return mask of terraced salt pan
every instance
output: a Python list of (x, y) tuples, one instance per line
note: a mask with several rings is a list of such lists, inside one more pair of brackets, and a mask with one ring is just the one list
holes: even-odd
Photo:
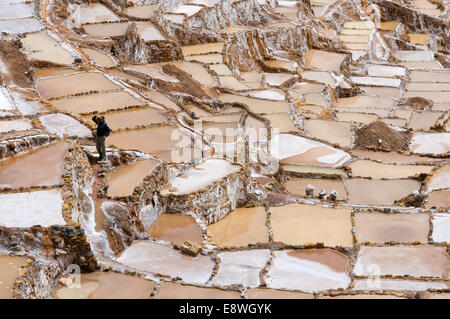
[(87, 137), (91, 136), (91, 130), (73, 118), (67, 115), (60, 113), (56, 113), (52, 114), (46, 115), (40, 117), (39, 119), (41, 123), (49, 133), (56, 134), (61, 136), (65, 134), (69, 136), (80, 137)]
[(154, 25), (147, 22), (137, 22), (136, 25), (137, 30), (142, 40), (147, 42), (148, 41), (163, 41), (167, 39), (161, 34), (161, 33)]
[(260, 285), (259, 274), (262, 269), (266, 264), (270, 256), (270, 250), (266, 249), (257, 249), (253, 250), (249, 250), (229, 252), (225, 252), (218, 254), (218, 257), (221, 261), (219, 265), (219, 269), (217, 275), (212, 279), (211, 284), (217, 284), (221, 286), (229, 286), (235, 284), (240, 284), (245, 287), (257, 287)]
[(186, 285), (183, 285), (178, 283), (162, 282), (159, 290), (154, 299), (241, 299), (240, 292), (236, 291), (202, 287)]
[(102, 4), (98, 3), (94, 3), (86, 5), (82, 5), (77, 8), (77, 14), (76, 19), (78, 24), (92, 23), (99, 22), (112, 22), (119, 21), (119, 18), (109, 9)]
[(237, 79), (233, 76), (219, 76), (220, 86), (221, 87), (237, 91), (247, 90), (251, 88), (245, 84)]
[(324, 189), (328, 195), (332, 190), (336, 191), (338, 195), (336, 200), (347, 200), (348, 196), (344, 185), (342, 181), (337, 179), (333, 180), (332, 179), (314, 178), (290, 178), (286, 183), (285, 188), (290, 192), (297, 195), (302, 196), (306, 196), (306, 192), (305, 190), (308, 185), (312, 185), (314, 188), (314, 196), (318, 196), (319, 191)]
[(266, 99), (276, 101), (283, 101), (285, 100), (285, 96), (284, 91), (272, 89), (274, 90), (260, 90), (247, 92), (247, 93), (250, 97), (262, 99)]
[(212, 272), (215, 263), (208, 257), (201, 255), (194, 257), (188, 256), (183, 254), (179, 251), (164, 245), (159, 244), (149, 241), (136, 241), (117, 258), (116, 261), (134, 269), (147, 272), (164, 274), (173, 277), (181, 277), (184, 282), (195, 284), (205, 284), (209, 278)]
[(239, 103), (247, 105), (252, 112), (261, 114), (262, 113), (277, 113), (284, 112), (288, 113), (290, 111), (290, 107), (289, 103), (285, 102), (277, 101), (268, 101), (254, 98), (250, 98), (243, 96), (236, 95), (230, 94), (221, 94), (219, 98), (223, 103)]
[(0, 20), (9, 20), (25, 18), (32, 17), (34, 16), (34, 9), (32, 4), (23, 2), (24, 3), (0, 3)]
[(426, 69), (430, 70), (431, 69), (435, 69), (440, 70), (443, 68), (442, 67), (438, 62), (434, 61), (427, 61), (425, 62), (400, 62), (399, 64), (411, 70)]
[(223, 160), (210, 159), (197, 166), (190, 169), (183, 174), (169, 181), (169, 187), (161, 191), (161, 194), (172, 194), (177, 195), (188, 194), (196, 191), (209, 185), (214, 181), (224, 178), (229, 175), (238, 172), (241, 168), (240, 166), (234, 165), (227, 161)]
[(337, 252), (326, 249), (320, 250), (316, 248), (311, 250), (291, 250), (275, 251), (272, 265), (265, 278), (268, 288), (298, 290), (305, 292), (313, 292), (331, 289), (346, 288), (350, 284), (351, 280), (349, 276), (345, 273), (345, 268), (348, 261), (345, 256)]
[(148, 65), (142, 64), (144, 65), (135, 64), (137, 65), (127, 65), (123, 66), (124, 70), (128, 70), (144, 74), (152, 78), (153, 78), (167, 82), (175, 83), (179, 83), (179, 80), (176, 78), (167, 74), (165, 74), (159, 66)]
[(265, 80), (268, 85), (277, 87), (282, 85), (282, 84), (295, 78), (296, 76), (293, 75), (289, 73), (266, 73), (268, 72), (264, 73), (265, 77)]
[(336, 112), (336, 116), (339, 121), (346, 122), (354, 122), (364, 124), (369, 124), (377, 120), (378, 116), (374, 115), (361, 113), (351, 112)]
[(398, 200), (410, 194), (414, 191), (419, 191), (420, 187), (420, 183), (416, 180), (408, 179), (373, 180), (357, 178), (354, 178), (346, 180), (346, 184), (349, 195), (349, 199), (348, 203), (352, 205), (393, 205), (395, 200)]
[[(349, 123), (333, 121), (323, 120), (304, 120), (304, 130), (308, 133), (313, 137), (323, 140), (333, 144), (335, 143), (342, 147), (351, 147), (352, 143), (352, 137), (351, 124)], [(332, 134), (329, 133), (332, 132)]]
[[(437, 71), (439, 72), (433, 71), (435, 72), (427, 71), (411, 71), (410, 74), (410, 81), (413, 82), (442, 82), (446, 83), (450, 82), (450, 72), (448, 71)], [(424, 91), (427, 89), (421, 89)]]
[(424, 62), (433, 61), (434, 59), (434, 53), (431, 51), (404, 51), (398, 50), (400, 51), (394, 51), (394, 55), (399, 61), (408, 62)]
[(93, 62), (101, 67), (106, 68), (111, 68), (117, 66), (117, 63), (108, 55), (97, 50), (86, 48), (83, 49), (83, 50)]
[(349, 247), (353, 246), (353, 241), (351, 233), (351, 211), (346, 209), (340, 209), (326, 208), (319, 205), (290, 204), (284, 206), (274, 207), (270, 207), (269, 210), (272, 214), (271, 224), (274, 236), (274, 241), (294, 245), (310, 243), (323, 243), (327, 246), (344, 246)]
[(398, 213), (394, 214), (366, 213), (355, 213), (354, 220), (357, 240), (361, 243), (368, 241), (372, 243), (379, 243), (383, 244), (391, 241), (405, 243), (417, 241), (423, 243), (428, 243), (429, 223), (429, 216), (426, 214), (402, 214)]
[(184, 14), (188, 16), (188, 17), (193, 15), (200, 11), (203, 7), (202, 6), (190, 5), (182, 5), (178, 7), (173, 11), (175, 13)]
[(412, 97), (421, 97), (426, 98), (431, 100), (436, 104), (443, 103), (447, 103), (450, 99), (450, 91), (405, 91), (403, 97), (407, 98)]
[(350, 79), (354, 84), (359, 85), (375, 86), (392, 87), (398, 88), (401, 84), (401, 80), (400, 79), (377, 77), (360, 77), (352, 76), (354, 77), (350, 77)]
[(112, 22), (114, 23), (109, 23), (89, 24), (83, 25), (83, 29), (85, 30), (87, 34), (93, 36), (105, 37), (124, 36), (127, 31), (130, 24), (129, 22)]
[(4, 121), (0, 121), (0, 133), (5, 133), (13, 131), (18, 131), (27, 130), (32, 128), (31, 121), (29, 120), (8, 120)]
[(439, 213), (437, 214), (433, 214), (432, 217), (433, 230), (432, 231), (432, 240), (435, 242), (445, 242), (450, 243), (450, 214)]
[(302, 79), (316, 81), (320, 83), (323, 83), (332, 86), (336, 83), (334, 79), (331, 75), (330, 73), (321, 71), (305, 71), (307, 72), (302, 72), (301, 75)]
[(21, 155), (6, 159), (0, 162), (0, 187), (8, 187), (17, 189), (21, 187), (42, 186), (48, 186), (55, 185), (60, 183), (64, 165), (64, 158), (69, 148), (69, 144), (63, 141), (59, 141), (50, 145), (36, 149)]
[(427, 188), (428, 191), (432, 191), (438, 189), (443, 189), (450, 188), (450, 165), (445, 165), (433, 172), (433, 174), (426, 184)]
[(214, 42), (216, 43), (197, 44), (199, 45), (184, 46), (180, 49), (182, 49), (183, 56), (212, 53), (222, 53), (224, 46), (224, 42)]
[(66, 50), (59, 45), (53, 38), (49, 36), (47, 32), (40, 32), (38, 33), (27, 34), (21, 41), (23, 45), (23, 51), (25, 52), (29, 59), (46, 61), (58, 64), (65, 65), (70, 65), (74, 63), (74, 59), (72, 55)]
[(192, 55), (185, 57), (185, 60), (190, 61), (196, 61), (201, 62), (207, 64), (224, 64), (222, 54), (214, 53), (211, 54), (199, 55)]
[(363, 95), (351, 97), (345, 98), (338, 98), (336, 105), (338, 108), (346, 107), (344, 108), (364, 108), (387, 109), (391, 109), (394, 105), (394, 101), (391, 99), (380, 97), (369, 96)]
[(371, 265), (376, 264), (379, 268), (379, 274), (384, 275), (401, 276), (408, 275), (414, 277), (428, 276), (429, 277), (448, 278), (450, 274), (450, 260), (448, 256), (445, 252), (445, 247), (429, 246), (398, 246), (374, 247), (362, 246), (359, 251), (355, 266), (353, 271), (355, 275), (364, 276), (369, 276), (373, 275)]
[(223, 64), (215, 64), (210, 66), (210, 69), (214, 71), (219, 75), (227, 76), (231, 76), (232, 74), (231, 70), (229, 69), (227, 65)]
[(409, 83), (406, 83), (405, 88), (408, 91), (450, 91), (450, 82), (445, 83), (433, 82), (413, 82)]
[(81, 275), (80, 283), (81, 287), (55, 287), (52, 292), (53, 297), (57, 299), (148, 299), (156, 286), (156, 282), (133, 276), (107, 271), (109, 272), (96, 272), (84, 274)]
[(37, 89), (41, 97), (46, 98), (53, 98), (82, 93), (94, 91), (102, 91), (118, 89), (121, 88), (109, 80), (103, 74), (96, 72), (88, 72), (82, 73), (73, 74), (61, 77), (39, 79), (37, 85)]
[(262, 116), (270, 121), (270, 127), (278, 129), (280, 133), (294, 132), (298, 130), (294, 124), (294, 121), (290, 118), (289, 113), (276, 113), (274, 114), (270, 114)]
[(214, 84), (214, 79), (205, 68), (204, 66), (199, 63), (193, 62), (188, 62), (182, 61), (184, 62), (174, 62), (173, 64), (180, 69), (191, 75), (193, 79), (197, 81), (203, 85), (204, 86), (213, 86)]
[(150, 18), (154, 16), (154, 13), (157, 8), (157, 5), (144, 5), (142, 6), (136, 6), (129, 8), (127, 8), (127, 15), (140, 18)]
[(295, 162), (301, 165), (314, 165), (330, 167), (339, 167), (349, 160), (352, 157), (347, 153), (343, 151), (329, 146), (325, 144), (291, 134), (278, 134), (273, 136), (270, 142), (270, 147), (271, 155), (277, 159), (281, 160), (295, 157)]
[(425, 208), (429, 209), (433, 207), (440, 208), (450, 208), (450, 190), (440, 190), (442, 191), (437, 191), (433, 192), (428, 196)]
[(207, 228), (214, 244), (218, 246), (224, 246), (239, 247), (248, 246), (249, 244), (264, 243), (269, 241), (269, 236), (266, 224), (266, 212), (264, 207), (255, 207), (253, 208), (237, 208), (221, 220), (215, 223), (208, 225)]
[(400, 88), (385, 87), (371, 86), (362, 86), (360, 87), (366, 94), (371, 95), (376, 95), (380, 97), (395, 98), (400, 98), (402, 93)]
[(444, 154), (450, 152), (450, 133), (416, 133), (413, 137), (410, 144), (410, 149), (412, 153), (421, 154), (437, 154), (435, 155)]
[(367, 67), (367, 71), (369, 76), (387, 77), (404, 76), (406, 72), (405, 68), (401, 67), (385, 65), (375, 64), (369, 64)]
[(20, 193), (0, 194), (0, 226), (11, 227), (31, 227), (35, 225), (40, 225), (44, 227), (52, 225), (64, 225), (65, 222), (62, 216), (62, 201), (60, 189), (58, 189)]
[(409, 155), (405, 155), (394, 152), (378, 152), (359, 150), (354, 150), (350, 151), (352, 155), (357, 157), (369, 159), (375, 161), (381, 161), (387, 164), (417, 164), (426, 163), (433, 164), (441, 160), (439, 159), (419, 156)]
[(20, 267), (25, 263), (26, 258), (22, 257), (14, 256), (0, 256), (0, 299), (12, 299), (12, 291), (14, 284), (19, 272)]
[(315, 297), (311, 294), (296, 292), (283, 290), (279, 290), (263, 288), (253, 288), (246, 290), (245, 295), (248, 299), (312, 299)]
[(41, 23), (34, 18), (23, 18), (25, 19), (5, 20), (0, 20), (0, 30), (7, 33), (14, 34), (22, 34), (20, 33), (43, 31), (44, 27)]
[[(143, 105), (144, 103), (125, 91), (116, 91), (112, 92), (98, 93), (72, 97), (64, 98), (56, 100), (52, 100), (52, 105), (62, 110), (75, 114), (97, 112), (104, 112), (113, 109), (125, 108), (129, 106), (134, 106)], [(128, 120), (124, 117), (125, 122)]]
[(171, 242), (176, 244), (181, 245), (187, 240), (200, 244), (203, 240), (202, 234), (202, 230), (193, 218), (187, 215), (177, 214), (172, 214), (164, 213), (155, 221), (147, 231), (150, 236), (157, 239)]
[(442, 113), (438, 112), (433, 112), (424, 111), (420, 112), (414, 112), (409, 122), (408, 127), (412, 128), (415, 131), (421, 130), (423, 131), (427, 131), (431, 129), (435, 124), (438, 119), (442, 116)]
[(352, 171), (353, 177), (370, 177), (376, 179), (390, 179), (405, 178), (410, 177), (417, 176), (421, 174), (427, 174), (431, 172), (434, 167), (433, 166), (417, 165), (395, 165), (375, 162), (367, 160), (357, 160), (349, 165)]
[(175, 147), (182, 148), (180, 147), (185, 147), (191, 144), (191, 139), (175, 127), (169, 126), (162, 126), (158, 127), (126, 131), (110, 135), (108, 138), (108, 143), (121, 149), (138, 150), (151, 154), (153, 154), (173, 149)]
[(146, 159), (148, 160), (137, 161), (117, 168), (111, 172), (110, 179), (110, 183), (109, 187), (107, 191), (108, 196), (114, 196), (121, 197), (130, 196), (133, 192), (138, 183), (142, 181), (147, 175), (149, 175), (153, 168), (157, 166), (161, 162), (153, 159)]
[(339, 72), (342, 63), (348, 55), (344, 54), (319, 50), (310, 49), (305, 56), (305, 67), (316, 68), (322, 70), (326, 70)]
[(385, 279), (371, 279), (367, 280), (363, 279), (361, 280), (356, 280), (353, 290), (386, 290), (409, 291), (423, 291), (431, 289), (441, 290), (442, 289), (448, 289), (448, 285), (443, 282), (419, 281), (407, 280)]

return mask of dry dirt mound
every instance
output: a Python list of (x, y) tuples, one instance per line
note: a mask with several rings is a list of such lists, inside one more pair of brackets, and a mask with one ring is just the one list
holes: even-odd
[(395, 151), (395, 152), (408, 150), (408, 144), (411, 137), (410, 133), (396, 131), (388, 127), (384, 122), (378, 121), (369, 124), (359, 129), (356, 133), (356, 139), (355, 144), (356, 148), (383, 151)]
[(11, 82), (19, 86), (24, 87), (30, 87), (33, 83), (33, 77), (30, 64), (25, 55), (19, 50), (23, 44), (18, 40), (8, 41), (4, 40), (0, 40), (0, 59), (5, 65), (9, 72), (3, 72), (2, 76), (3, 75), (5, 82)]
[(422, 97), (410, 97), (410, 98), (399, 100), (401, 101), (397, 104), (400, 106), (410, 106), (418, 110), (430, 109), (434, 103), (430, 100)]

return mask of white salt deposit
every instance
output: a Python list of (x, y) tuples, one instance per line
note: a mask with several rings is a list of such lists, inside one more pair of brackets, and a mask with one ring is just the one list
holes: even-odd
[(394, 55), (398, 60), (406, 62), (418, 62), (433, 61), (434, 59), (434, 53), (431, 51), (403, 51), (402, 50), (394, 52)]
[(446, 283), (440, 282), (401, 280), (374, 279), (370, 279), (366, 280), (357, 280), (353, 289), (354, 290), (397, 290), (420, 291), (424, 291), (430, 289), (447, 289), (448, 287)]
[(101, 22), (110, 22), (119, 21), (119, 18), (109, 9), (103, 5), (98, 3), (94, 3), (92, 4), (79, 6), (72, 16), (76, 21), (77, 19), (78, 24), (92, 23)]
[(52, 225), (63, 225), (65, 222), (62, 216), (62, 206), (63, 202), (61, 196), (60, 190), (54, 189), (48, 190), (22, 193), (0, 194), (0, 225), (7, 227), (30, 227), (36, 225), (40, 225), (44, 227)]
[(60, 113), (56, 113), (54, 114), (46, 115), (39, 118), (42, 124), (49, 133), (61, 135), (65, 134), (69, 136), (83, 137), (87, 137), (91, 135), (91, 131), (89, 129), (73, 118), (67, 115)]
[(32, 128), (31, 121), (29, 120), (8, 120), (4, 121), (0, 121), (0, 133), (4, 133), (9, 132), (14, 130), (17, 131), (25, 130), (30, 129)]
[(254, 91), (248, 92), (249, 96), (256, 98), (272, 100), (279, 101), (283, 101), (285, 100), (285, 96), (283, 92), (282, 91), (274, 90), (263, 90), (261, 91)]
[(2, 87), (0, 87), (0, 110), (14, 110), (15, 108), (12, 102), (9, 97), (8, 92), (7, 94), (6, 88)]
[(325, 144), (291, 134), (279, 134), (271, 137), (270, 146), (271, 155), (279, 160), (304, 153), (310, 149), (320, 147), (333, 152), (332, 154), (318, 157), (316, 160), (324, 164), (333, 165), (335, 168), (350, 160), (351, 156), (347, 153), (341, 150), (329, 146)]
[(337, 272), (326, 265), (315, 261), (293, 257), (288, 255), (288, 251), (275, 251), (272, 265), (265, 279), (267, 287), (277, 289), (287, 289), (300, 290), (304, 292), (310, 292), (321, 291), (330, 289), (347, 288), (351, 281), (349, 276), (344, 272)]
[(215, 159), (210, 159), (199, 165), (190, 169), (183, 174), (169, 181), (170, 186), (162, 191), (161, 194), (166, 194), (171, 193), (176, 195), (187, 194), (210, 185), (213, 181), (221, 179), (240, 170), (240, 166), (234, 165), (227, 161)]
[(368, 75), (373, 76), (389, 77), (398, 76), (405, 76), (405, 68), (392, 66), (373, 64), (369, 64), (367, 68)]
[(201, 10), (202, 8), (201, 6), (191, 5), (183, 5), (179, 7), (173, 11), (174, 13), (185, 14), (188, 16), (191, 16), (195, 14)]
[(430, 179), (427, 183), (427, 190), (430, 192), (434, 190), (450, 188), (450, 165), (447, 165), (440, 168), (435, 171)]
[(411, 152), (419, 154), (444, 154), (450, 152), (450, 133), (418, 133), (412, 138), (410, 148)]
[(135, 241), (129, 248), (128, 247), (116, 261), (138, 270), (154, 273), (159, 273), (174, 277), (181, 277), (185, 283), (201, 284), (205, 284), (209, 278), (212, 272), (215, 263), (208, 257), (200, 255), (193, 257), (188, 256), (170, 247), (149, 241)]
[(375, 77), (359, 77), (353, 76), (355, 77), (350, 77), (350, 80), (355, 84), (359, 85), (376, 86), (398, 87), (399, 87), (401, 83), (400, 79), (391, 78)]
[(434, 213), (432, 222), (433, 224), (433, 230), (432, 237), (433, 241), (438, 242), (445, 242), (450, 243), (450, 214), (438, 213), (440, 214), (435, 214)]
[(221, 260), (218, 273), (213, 279), (211, 283), (214, 284), (219, 284), (220, 286), (224, 286), (236, 284), (241, 284), (245, 287), (257, 287), (260, 285), (259, 274), (260, 272), (267, 262), (270, 256), (270, 251), (266, 249), (257, 249), (255, 250), (250, 250), (231, 252), (226, 252), (218, 254), (218, 256)]

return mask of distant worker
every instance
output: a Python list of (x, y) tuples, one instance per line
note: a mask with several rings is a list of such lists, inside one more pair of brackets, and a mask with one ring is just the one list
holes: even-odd
[(95, 135), (94, 136), (96, 143), (97, 153), (98, 151), (99, 157), (99, 162), (103, 162), (106, 161), (106, 148), (105, 141), (106, 137), (108, 137), (111, 131), (111, 129), (110, 129), (105, 121), (105, 117), (103, 116), (95, 116), (91, 119), (97, 124), (97, 130)]

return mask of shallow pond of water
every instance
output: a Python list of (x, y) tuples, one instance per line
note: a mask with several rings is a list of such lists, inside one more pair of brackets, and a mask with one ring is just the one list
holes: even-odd
[(276, 207), (270, 207), (271, 217), (271, 223), (274, 236), (274, 241), (293, 245), (309, 243), (323, 243), (327, 246), (345, 246), (349, 247), (353, 246), (353, 241), (351, 231), (351, 210), (343, 209), (326, 208), (319, 205), (289, 204), (288, 205)]
[(12, 299), (12, 290), (15, 280), (18, 275), (18, 271), (25, 262), (26, 258), (22, 257), (10, 256), (0, 256), (0, 299)]
[(208, 230), (212, 238), (213, 244), (220, 246), (243, 247), (252, 244), (269, 242), (268, 231), (266, 224), (266, 212), (264, 207), (255, 207), (253, 208), (237, 208), (221, 220), (213, 224), (208, 225)]
[(414, 191), (420, 191), (420, 184), (417, 180), (407, 179), (376, 180), (353, 178), (346, 180), (346, 184), (349, 195), (349, 199), (348, 203), (354, 205), (379, 205), (388, 206), (393, 205), (395, 200), (399, 200)]
[(151, 173), (152, 169), (160, 163), (160, 161), (149, 159), (146, 160), (138, 161), (125, 165), (119, 167), (111, 171), (110, 180), (110, 184), (107, 192), (108, 196), (113, 196), (122, 197), (129, 196), (133, 193), (134, 189), (145, 177)]
[(0, 187), (8, 187), (15, 188), (47, 185), (47, 186), (59, 184), (61, 181), (61, 177), (64, 165), (64, 158), (69, 148), (69, 144), (65, 142), (57, 142), (53, 144), (33, 150), (23, 155), (15, 156), (0, 162)]
[(328, 195), (331, 191), (336, 191), (338, 195), (337, 198), (339, 200), (347, 200), (348, 196), (344, 185), (342, 181), (338, 179), (311, 178), (310, 178), (291, 178), (285, 183), (286, 190), (294, 194), (301, 196), (306, 196), (306, 192), (305, 190), (308, 185), (314, 186), (314, 197), (317, 197), (319, 192), (324, 188)]
[(423, 243), (428, 243), (429, 223), (429, 218), (428, 214), (404, 214), (396, 213), (392, 214), (370, 213), (355, 213), (354, 220), (357, 238), (360, 243), (368, 241), (372, 243), (379, 243), (383, 244), (391, 241), (405, 243), (417, 241)]
[(177, 214), (172, 214), (164, 213), (158, 217), (158, 218), (147, 231), (150, 236), (157, 239), (166, 241), (181, 245), (187, 240), (200, 244), (203, 242), (202, 230), (193, 218), (187, 215)]

